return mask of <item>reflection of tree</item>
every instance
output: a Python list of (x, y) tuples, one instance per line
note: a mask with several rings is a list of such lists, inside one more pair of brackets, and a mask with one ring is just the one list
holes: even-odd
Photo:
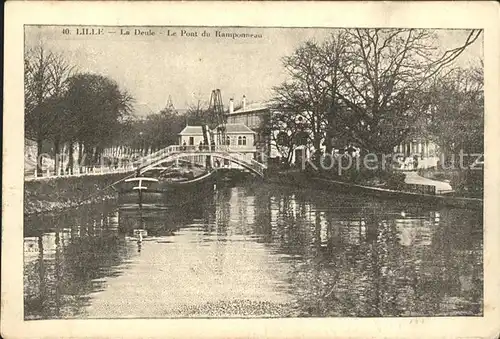
[[(408, 211), (413, 216), (404, 218), (404, 224), (397, 220), (399, 213), (392, 213), (388, 207), (370, 203), (361, 208), (351, 209), (341, 203), (333, 209), (319, 200), (312, 201), (305, 196), (284, 194), (273, 197), (277, 203), (271, 207), (278, 209), (278, 216), (274, 218), (278, 225), (273, 237), (279, 252), (290, 256), (291, 271), (289, 276), (302, 316), (411, 316), (440, 314), (446, 312), (463, 312), (458, 314), (474, 314), (478, 312), (474, 305), (465, 306), (455, 303), (446, 311), (440, 305), (450, 299), (441, 291), (450, 290), (458, 299), (481, 300), (481, 285), (477, 280), (482, 274), (475, 255), (465, 254), (457, 258), (457, 250), (463, 251), (474, 243), (467, 240), (472, 231), (466, 227), (452, 232), (458, 233), (450, 238), (449, 229), (458, 217), (463, 220), (459, 224), (473, 225), (479, 221), (472, 213), (466, 211), (455, 216), (443, 215), (440, 223), (432, 224), (434, 216), (424, 209), (418, 208)], [(410, 244), (402, 243), (399, 227), (414, 230), (416, 235)], [(426, 239), (429, 228), (435, 230), (431, 245)], [(463, 292), (456, 290), (459, 282), (471, 291)], [(446, 219), (449, 226), (441, 223)]]
[[(108, 214), (97, 212), (91, 208), (56, 216), (44, 216), (36, 219), (37, 225), (40, 230), (38, 236), (38, 258), (33, 262), (25, 262), (24, 292), (25, 318), (61, 318), (75, 316), (79, 313), (86, 302), (87, 295), (102, 287), (96, 280), (121, 273), (115, 268), (130, 256), (122, 237), (114, 231), (109, 230)], [(71, 215), (74, 223), (66, 223), (65, 227), (71, 226), (71, 230), (64, 230), (59, 221), (68, 222)], [(55, 229), (53, 233), (46, 233), (45, 229)], [(94, 218), (88, 218), (89, 212), (93, 212)], [(78, 224), (82, 220), (87, 222), (83, 224)]]
[(255, 211), (256, 215), (254, 224), (253, 225), (253, 232), (261, 236), (257, 240), (258, 242), (271, 243), (273, 242), (273, 225), (275, 221), (272, 218), (272, 198), (270, 190), (264, 190), (262, 193), (258, 191), (255, 201)]
[[(432, 245), (424, 257), (422, 267), (424, 280), (419, 281), (419, 293), (425, 301), (428, 304), (440, 314), (448, 314), (452, 313), (458, 315), (481, 314), (483, 300), (482, 279), (483, 274), (482, 267), (482, 212), (467, 211), (454, 209), (450, 210), (441, 210), (439, 216), (433, 215), (435, 231), (432, 237)], [(435, 297), (430, 299), (429, 294)]]

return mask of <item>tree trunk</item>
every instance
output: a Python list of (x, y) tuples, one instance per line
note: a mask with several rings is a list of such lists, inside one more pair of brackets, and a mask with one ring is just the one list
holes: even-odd
[(84, 145), (84, 155), (85, 159), (84, 160), (86, 167), (88, 167), (93, 168), (93, 161), (92, 163), (93, 157), (93, 148), (87, 145)]
[(333, 150), (332, 139), (331, 131), (326, 133), (325, 142), (325, 153), (327, 154), (331, 154)]
[(94, 164), (99, 164), (100, 166), (102, 165), (100, 160), (101, 160), (102, 147), (96, 146), (94, 150), (94, 156), (93, 154)]
[(59, 174), (60, 160), (60, 142), (59, 138), (55, 138), (54, 143), (54, 174), (57, 176)]
[(82, 142), (78, 142), (78, 162), (79, 172), (81, 172), (83, 165), (83, 148), (83, 144)]
[(314, 150), (314, 157), (313, 155), (314, 160), (314, 164), (318, 166), (320, 165), (322, 152), (321, 147), (321, 137), (320, 133), (315, 133), (313, 142)]
[(73, 156), (74, 142), (72, 141), (71, 140), (68, 146), (68, 154), (69, 158), (68, 159), (68, 164), (67, 169), (68, 169), (70, 174), (73, 174), (74, 158)]
[(37, 149), (36, 164), (37, 176), (42, 176), (42, 160), (41, 156), (42, 152), (42, 145), (43, 143), (41, 139), (37, 139)]

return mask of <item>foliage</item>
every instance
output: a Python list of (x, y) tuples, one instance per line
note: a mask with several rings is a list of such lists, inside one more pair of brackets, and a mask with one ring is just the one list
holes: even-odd
[[(431, 105), (427, 95), (432, 84), (463, 50), (478, 38), (482, 31), (471, 31), (465, 43), (438, 56), (435, 32), (427, 29), (340, 29), (323, 42), (307, 41), (282, 61), (289, 78), (274, 89), (274, 109), (279, 112), (273, 118), (272, 127), (278, 131), (283, 131), (289, 136), (295, 135), (300, 128), (309, 134), (308, 145), (318, 153), (320, 146), (325, 145), (328, 153), (335, 146), (342, 148), (350, 143), (367, 152), (386, 153), (416, 131), (417, 127), (424, 121)], [(293, 123), (299, 115), (304, 122), (299, 125)], [(286, 147), (297, 146), (291, 142)]]
[(468, 169), (457, 172), (459, 173), (454, 176), (450, 182), (450, 186), (451, 185), (456, 194), (463, 196), (469, 196), (474, 197), (483, 198), (484, 180), (484, 171), (481, 169)]
[[(24, 108), (25, 131), (27, 137), (35, 140), (37, 144), (37, 154), (41, 154), (44, 141), (51, 140), (57, 144), (62, 137), (61, 132), (64, 128), (68, 126), (65, 106), (63, 97), (67, 87), (67, 78), (73, 73), (73, 67), (66, 61), (62, 55), (46, 50), (42, 45), (36, 48), (27, 50), (24, 56)], [(37, 161), (37, 171), (41, 171), (40, 165)]]
[(428, 92), (428, 96), (431, 103), (431, 107), (428, 113), (426, 124), (426, 129), (442, 149), (453, 154), (457, 154), (462, 150), (466, 153), (483, 153), (484, 123), (484, 81), (482, 65), (477, 65), (467, 68), (454, 68), (443, 76), (438, 78)]
[[(131, 94), (121, 90), (116, 82), (102, 75), (85, 73), (76, 73), (73, 66), (62, 55), (52, 52), (41, 45), (36, 48), (27, 50), (24, 57), (25, 93), (25, 129), (27, 137), (35, 140), (37, 144), (37, 154), (41, 155), (43, 144), (48, 142), (52, 143), (56, 164), (55, 171), (58, 171), (58, 162), (61, 145), (68, 142), (71, 165), (73, 161), (73, 145), (78, 142), (80, 151), (92, 156), (87, 159), (95, 162), (103, 148), (112, 144), (117, 137), (123, 130), (124, 119), (131, 113), (133, 100)], [(39, 163), (38, 172), (42, 171)]]
[(98, 147), (102, 148), (112, 144), (120, 125), (126, 115), (131, 113), (133, 98), (125, 91), (121, 91), (117, 83), (111, 79), (101, 75), (85, 73), (75, 75), (68, 79), (68, 91), (65, 98), (69, 112), (70, 110), (74, 123), (78, 127), (74, 132), (74, 138), (83, 143), (88, 147)]

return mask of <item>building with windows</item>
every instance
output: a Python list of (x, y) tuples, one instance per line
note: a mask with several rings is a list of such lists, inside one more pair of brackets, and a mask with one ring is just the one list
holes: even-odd
[[(417, 168), (428, 168), (437, 166), (439, 159), (440, 153), (439, 148), (436, 144), (431, 141), (424, 138), (411, 138), (397, 146), (394, 147), (394, 152), (402, 155), (406, 159), (411, 159), (415, 156), (418, 156)], [(409, 168), (413, 166), (413, 164), (409, 164)]]
[[(231, 124), (226, 124), (225, 141), (224, 145), (229, 147), (229, 151), (237, 153), (235, 156), (242, 157), (248, 160), (254, 159), (259, 160), (259, 156), (255, 142), (255, 137), (256, 133), (245, 125), (238, 123), (229, 123)], [(198, 145), (204, 143), (203, 131), (202, 126), (186, 126), (179, 134), (179, 145)], [(209, 139), (214, 141), (216, 145), (219, 144), (219, 139), (217, 135), (218, 128), (217, 127), (208, 132), (210, 133)], [(238, 167), (238, 165), (226, 163), (227, 166), (234, 167)]]
[(226, 117), (228, 125), (235, 124), (242, 124), (250, 129), (254, 132), (254, 145), (258, 154), (256, 160), (267, 164), (268, 159), (271, 155), (271, 137), (265, 130), (266, 121), (270, 118), (271, 110), (268, 104), (264, 103), (247, 103), (246, 97), (243, 96), (239, 107), (235, 108), (234, 100), (231, 98), (229, 102), (229, 110)]
[[(269, 131), (266, 124), (271, 118), (273, 111), (270, 104), (265, 102), (248, 103), (244, 95), (240, 103), (236, 109), (234, 100), (230, 98), (229, 107), (229, 111), (227, 115), (227, 122), (230, 124), (243, 124), (247, 126), (255, 132), (255, 145), (259, 154), (258, 160), (266, 164), (268, 164), (270, 158), (280, 158), (284, 156), (279, 151), (275, 144), (272, 143), (273, 135), (276, 138), (280, 131)], [(307, 145), (307, 135), (310, 131), (304, 130), (303, 134), (306, 136), (300, 138), (305, 140), (297, 144), (292, 151), (292, 163), (296, 162), (300, 163), (303, 157), (308, 157), (310, 154), (309, 145)], [(299, 114), (296, 119), (303, 119)]]
[[(255, 136), (257, 133), (252, 130), (244, 124), (235, 123), (233, 124), (226, 124), (226, 144), (231, 151), (237, 152), (248, 160), (253, 159), (260, 161), (259, 156), (255, 142)], [(217, 129), (214, 129), (215, 134)]]
[(234, 100), (230, 98), (229, 107), (229, 111), (227, 117), (227, 124), (243, 124), (254, 130), (259, 129), (264, 121), (264, 117), (270, 114), (269, 106), (263, 103), (253, 103), (247, 104), (245, 95), (243, 98), (240, 107), (236, 109), (234, 107)]
[(204, 142), (204, 140), (202, 126), (190, 126), (188, 125), (178, 134), (179, 138), (179, 145), (199, 145), (199, 144)]

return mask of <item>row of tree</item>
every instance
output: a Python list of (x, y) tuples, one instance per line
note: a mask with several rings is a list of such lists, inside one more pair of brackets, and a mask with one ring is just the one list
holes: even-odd
[(367, 152), (388, 153), (403, 141), (420, 133), (435, 140), (440, 145), (454, 150), (458, 147), (465, 149), (481, 149), (483, 134), (483, 83), (482, 64), (473, 65), (467, 69), (455, 67), (454, 62), (463, 51), (480, 37), (481, 31), (476, 30), (470, 31), (464, 43), (458, 47), (440, 53), (436, 33), (427, 29), (339, 29), (323, 42), (307, 41), (282, 61), (289, 78), (274, 89), (273, 106), (278, 113), (273, 114), (270, 124), (271, 129), (281, 133), (273, 133), (275, 143), (282, 154), (287, 154), (299, 144), (305, 144), (315, 149), (318, 156), (323, 145), (329, 154), (333, 149), (354, 145)]
[(205, 125), (211, 129), (215, 128), (217, 124), (213, 109), (206, 101), (198, 100), (196, 104), (190, 105), (186, 111), (179, 112), (172, 105), (168, 105), (157, 113), (152, 113), (139, 120), (132, 120), (121, 126), (123, 130), (122, 135), (125, 137), (116, 139), (116, 144), (138, 150), (142, 154), (160, 149), (178, 143), (178, 135), (186, 125), (199, 126)]
[[(56, 174), (60, 167), (60, 154), (64, 153), (68, 160), (67, 167), (72, 170), (74, 165), (73, 153), (78, 153), (78, 162), (80, 166), (97, 164), (103, 160), (103, 153), (106, 149), (106, 155), (124, 155), (132, 157), (150, 152), (177, 143), (178, 134), (186, 124), (195, 125), (207, 125), (211, 128), (215, 127), (211, 110), (208, 104), (199, 100), (197, 104), (190, 106), (187, 112), (179, 113), (170, 102), (165, 108), (156, 113), (152, 113), (142, 119), (133, 116), (134, 97), (120, 88), (115, 81), (103, 75), (78, 72), (63, 56), (41, 46), (25, 51), (25, 125), (26, 137), (36, 142), (38, 155), (42, 154), (49, 144), (50, 153), (54, 156)], [(37, 163), (37, 170), (41, 174), (41, 163)]]
[[(134, 100), (130, 94), (120, 89), (117, 83), (111, 79), (98, 74), (80, 73), (61, 55), (50, 51), (42, 46), (29, 50), (25, 54), (25, 125), (26, 137), (37, 142), (37, 154), (41, 155), (43, 143), (51, 142), (56, 162), (56, 172), (58, 168), (57, 160), (63, 144), (68, 145), (69, 167), (73, 168), (73, 150), (78, 144), (79, 164), (98, 162), (103, 149), (112, 143), (121, 130), (121, 126), (130, 114)], [(41, 164), (37, 161), (37, 169), (40, 174)]]

